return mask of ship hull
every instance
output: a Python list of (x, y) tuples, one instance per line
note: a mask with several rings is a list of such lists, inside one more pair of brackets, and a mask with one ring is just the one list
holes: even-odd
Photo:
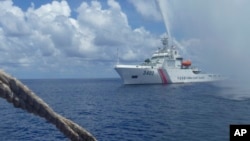
[(167, 68), (157, 67), (146, 66), (136, 65), (117, 65), (116, 64), (115, 69), (122, 79), (125, 85), (126, 84), (161, 84), (176, 83), (180, 83), (201, 82), (206, 82), (220, 80), (219, 75), (209, 74), (196, 74), (190, 69)]
[(158, 72), (155, 68), (145, 67), (139, 67), (127, 65), (117, 65), (115, 68), (115, 69), (120, 76), (124, 83), (125, 84), (161, 84), (162, 82), (161, 77), (160, 77)]

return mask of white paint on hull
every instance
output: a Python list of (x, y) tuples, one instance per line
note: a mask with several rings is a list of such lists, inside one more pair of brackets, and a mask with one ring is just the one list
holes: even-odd
[[(159, 67), (158, 68), (154, 67), (137, 65), (117, 65), (116, 64), (115, 69), (123, 80), (124, 84), (157, 84), (176, 83), (180, 83), (201, 82), (206, 82), (219, 80), (222, 78), (218, 75), (210, 74), (206, 74), (200, 73), (202, 74), (197, 74), (193, 73), (192, 69), (188, 69), (170, 68), (167, 69)], [(162, 70), (164, 76), (160, 73), (160, 70)], [(162, 77), (165, 77), (165, 81), (164, 78)]]
[(126, 84), (157, 84), (178, 83), (201, 82), (205, 82), (212, 81), (221, 80), (221, 76), (213, 74), (201, 73), (198, 68), (191, 67), (191, 61), (187, 60), (183, 60), (183, 59), (179, 54), (177, 50), (173, 46), (171, 47), (168, 46), (167, 38), (162, 39), (163, 47), (163, 48), (158, 50), (152, 55), (151, 59), (146, 59), (145, 62), (140, 65), (117, 65), (116, 64), (115, 69), (123, 80), (125, 85)]
[(125, 85), (126, 84), (157, 84), (162, 83), (161, 77), (160, 77), (158, 72), (157, 69), (149, 67), (136, 66), (132, 65), (117, 65), (116, 64), (115, 69), (118, 73), (122, 79)]

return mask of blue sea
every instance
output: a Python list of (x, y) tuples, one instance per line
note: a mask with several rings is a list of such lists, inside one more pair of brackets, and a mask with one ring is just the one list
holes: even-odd
[[(121, 79), (55, 79), (51, 80), (44, 79), (20, 80), (31, 89), (57, 112), (79, 124), (90, 132), (100, 141), (198, 141), (229, 141), (229, 124), (250, 124), (250, 97), (248, 90), (236, 89), (230, 86), (219, 84), (224, 82), (178, 84), (158, 85), (123, 85)], [(69, 140), (51, 124), (44, 119), (15, 108), (4, 99), (0, 99), (0, 140), (9, 141), (25, 141), (29, 140), (36, 141), (65, 141)]]

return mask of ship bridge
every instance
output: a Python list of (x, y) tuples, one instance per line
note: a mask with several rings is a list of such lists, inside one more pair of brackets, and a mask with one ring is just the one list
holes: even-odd
[(151, 59), (148, 59), (145, 65), (155, 65), (171, 67), (181, 68), (181, 64), (183, 60), (175, 46), (171, 46), (171, 48), (168, 44), (168, 42), (167, 38), (163, 38), (162, 41), (163, 47), (162, 49), (158, 49), (152, 56)]

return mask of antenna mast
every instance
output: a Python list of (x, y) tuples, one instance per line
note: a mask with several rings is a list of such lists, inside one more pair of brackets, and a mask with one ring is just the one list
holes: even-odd
[(169, 38), (165, 37), (161, 39), (163, 46), (163, 48), (164, 50), (168, 49), (168, 39)]

